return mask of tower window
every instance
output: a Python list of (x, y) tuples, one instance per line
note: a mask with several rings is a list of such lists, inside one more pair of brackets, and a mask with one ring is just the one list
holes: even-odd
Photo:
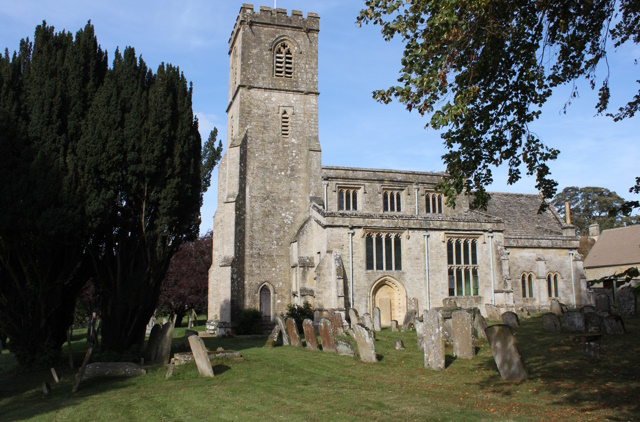
[(274, 76), (278, 78), (286, 78), (290, 79), (293, 75), (293, 55), (290, 47), (287, 42), (282, 42), (275, 48), (274, 61)]
[(288, 138), (290, 135), (290, 118), (289, 114), (287, 110), (283, 110), (281, 116), (281, 134), (283, 138)]

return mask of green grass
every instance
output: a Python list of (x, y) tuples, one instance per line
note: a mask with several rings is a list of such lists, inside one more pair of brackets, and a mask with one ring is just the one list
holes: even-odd
[[(529, 380), (523, 383), (503, 382), (498, 375), (487, 342), (477, 343), (478, 356), (473, 360), (454, 359), (447, 348), (447, 369), (439, 373), (424, 369), (422, 353), (417, 350), (415, 332), (395, 333), (385, 330), (377, 334), (376, 349), (382, 360), (375, 364), (366, 364), (352, 358), (288, 347), (262, 348), (266, 337), (254, 338), (205, 339), (207, 346), (213, 350), (219, 347), (241, 351), (245, 358), (243, 362), (227, 361), (214, 363), (215, 379), (200, 378), (194, 364), (176, 367), (173, 377), (165, 381), (166, 366), (147, 366), (147, 375), (132, 379), (89, 380), (81, 384), (78, 393), (71, 394), (73, 373), (62, 363), (56, 369), (63, 380), (55, 386), (49, 371), (25, 373), (6, 368), (11, 357), (4, 351), (0, 364), (0, 420), (181, 420), (479, 420), (632, 420), (640, 418), (640, 319), (625, 319), (628, 333), (623, 336), (608, 336), (601, 339), (601, 360), (593, 363), (583, 359), (581, 345), (576, 345), (567, 333), (552, 334), (543, 332), (541, 318), (535, 317), (523, 322), (517, 334), (518, 345), (529, 371)], [(396, 351), (393, 346), (397, 338), (403, 338), (407, 351)], [(40, 391), (43, 380), (52, 384), (52, 392), (46, 396)], [(182, 341), (183, 329), (176, 329), (175, 342)], [(76, 346), (83, 346), (80, 336)], [(82, 353), (79, 349), (77, 356), (80, 362)]]

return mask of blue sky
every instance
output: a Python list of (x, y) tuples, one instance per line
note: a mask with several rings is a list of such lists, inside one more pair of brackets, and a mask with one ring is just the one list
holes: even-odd
[[(427, 120), (416, 113), (408, 113), (401, 104), (382, 105), (371, 99), (371, 91), (395, 84), (403, 49), (400, 41), (384, 42), (377, 27), (354, 25), (364, 0), (277, 0), (277, 7), (318, 13), (320, 17), (319, 60), (319, 127), (324, 165), (433, 171), (445, 170), (441, 158), (445, 151), (438, 132), (424, 129)], [(229, 0), (135, 1), (109, 0), (26, 0), (14, 1), (2, 0), (0, 11), (0, 47), (15, 51), (21, 38), (33, 37), (35, 26), (45, 20), (57, 29), (75, 32), (91, 20), (99, 42), (112, 60), (115, 47), (133, 46), (151, 68), (155, 70), (161, 62), (177, 64), (194, 86), (193, 108), (199, 119), (203, 140), (214, 126), (218, 128), (221, 139), (226, 140), (226, 116), (228, 81), (228, 39), (243, 1)], [(560, 190), (567, 186), (601, 186), (612, 190), (627, 199), (640, 199), (627, 191), (640, 173), (640, 117), (614, 124), (609, 117), (595, 116), (596, 97), (585, 82), (578, 82), (579, 98), (574, 99), (566, 114), (561, 113), (564, 103), (569, 99), (570, 87), (559, 88), (543, 110), (543, 116), (531, 127), (548, 145), (561, 151), (559, 158), (549, 166)], [(640, 58), (640, 47), (634, 44), (609, 55), (613, 107), (617, 108), (637, 91), (638, 67), (633, 60)], [(491, 191), (536, 193), (535, 180), (528, 176), (513, 186), (506, 185), (506, 169), (496, 170)], [(211, 228), (216, 205), (217, 179), (215, 173), (202, 210), (201, 233)], [(262, 5), (273, 7), (273, 1), (264, 1)]]

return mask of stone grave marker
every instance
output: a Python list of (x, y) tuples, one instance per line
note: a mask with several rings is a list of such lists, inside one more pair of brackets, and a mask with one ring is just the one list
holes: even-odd
[(398, 321), (396, 320), (391, 320), (391, 328), (392, 332), (398, 332)]
[(608, 295), (604, 294), (597, 294), (595, 297), (595, 307), (598, 312), (605, 312), (609, 313), (611, 311), (610, 307), (610, 303)]
[(343, 325), (343, 320), (342, 315), (341, 313), (337, 311), (333, 311), (333, 314), (332, 314), (330, 319), (332, 323), (334, 331), (334, 335), (337, 336), (343, 336), (345, 335)]
[(400, 351), (404, 351), (405, 349), (405, 347), (403, 341), (400, 339), (399, 339), (395, 341), (395, 349)]
[(586, 312), (585, 315), (585, 328), (587, 333), (594, 334), (598, 334), (605, 331), (604, 328), (604, 322), (602, 316), (594, 312)]
[(563, 310), (558, 300), (554, 299), (552, 299), (550, 303), (550, 312), (551, 312), (559, 316), (563, 315)]
[(452, 319), (450, 318), (445, 318), (443, 315), (443, 323), (442, 321), (443, 328), (443, 332), (444, 336), (445, 344), (451, 346), (453, 345), (453, 336)]
[(335, 347), (338, 354), (339, 355), (354, 357), (357, 356), (353, 347), (348, 341), (341, 339), (336, 339)]
[(282, 341), (284, 346), (286, 346), (291, 345), (290, 340), (285, 323), (282, 317), (280, 316), (276, 316), (276, 324), (280, 327), (280, 331), (282, 335)]
[(318, 343), (313, 324), (313, 321), (309, 319), (305, 319), (303, 322), (303, 329), (305, 338), (306, 348), (313, 351), (318, 350)]
[(358, 351), (360, 358), (363, 362), (372, 363), (377, 362), (377, 356), (375, 351), (375, 347), (373, 333), (366, 327), (362, 324), (356, 324), (353, 329), (358, 347)]
[(415, 324), (416, 331), (417, 337), (417, 344), (418, 350), (423, 351), (424, 351), (425, 335), (425, 323), (417, 321)]
[(147, 343), (146, 352), (147, 359), (153, 363), (156, 359), (160, 340), (160, 336), (162, 328), (159, 324), (155, 324), (152, 328), (150, 332), (149, 339)]
[(632, 316), (636, 315), (636, 298), (631, 287), (624, 287), (619, 290), (617, 297), (618, 307), (618, 311), (619, 315), (624, 316)]
[(297, 325), (294, 319), (288, 316), (285, 321), (287, 332), (291, 346), (296, 347), (302, 347), (302, 343), (300, 337)]
[(196, 336), (189, 336), (188, 338), (189, 344), (199, 372), (201, 376), (202, 375), (206, 377), (214, 377), (214, 374), (207, 350), (203, 341), (200, 337)]
[(415, 325), (415, 320), (417, 315), (417, 311), (414, 309), (408, 309), (405, 315), (405, 317), (402, 326), (402, 330), (403, 332), (409, 330), (410, 330), (411, 325)]
[(501, 314), (499, 310), (495, 305), (489, 304), (485, 304), (485, 308), (487, 315), (487, 319), (491, 321), (501, 321)]
[(173, 322), (168, 322), (163, 325), (159, 337), (159, 343), (156, 356), (155, 363), (166, 364), (169, 362), (171, 354), (171, 348), (173, 337), (173, 333), (174, 329)]
[[(129, 362), (96, 362), (87, 365), (82, 376), (82, 382), (92, 378), (107, 378), (130, 377), (138, 376), (146, 374), (146, 370), (139, 365)], [(76, 381), (79, 377), (79, 373), (76, 377)]]
[(266, 342), (264, 347), (266, 347), (271, 348), (282, 344), (282, 336), (281, 329), (279, 324), (275, 324), (275, 325), (270, 334)]
[(550, 312), (542, 315), (542, 319), (543, 325), (545, 330), (551, 332), (561, 332), (561, 325), (559, 317), (554, 313)]
[(452, 318), (453, 348), (454, 356), (463, 359), (473, 359), (475, 355), (475, 349), (473, 333), (473, 319), (472, 314), (464, 310), (458, 310), (453, 313)]
[(336, 347), (335, 343), (334, 330), (332, 324), (330, 320), (326, 318), (321, 318), (319, 325), (319, 329), (322, 345), (322, 350), (325, 352), (336, 352)]
[(596, 307), (593, 305), (584, 305), (581, 309), (584, 314), (593, 313), (597, 312), (596, 311)]
[(429, 368), (435, 370), (445, 370), (445, 347), (443, 323), (442, 315), (437, 310), (427, 310), (424, 315), (425, 333), (424, 362), (425, 368)]
[(608, 316), (603, 318), (603, 322), (604, 332), (607, 334), (625, 334), (625, 329), (624, 324), (622, 318), (619, 316)]
[(567, 331), (572, 332), (585, 332), (586, 328), (585, 319), (585, 314), (579, 311), (569, 311), (564, 314), (565, 324)]
[(381, 313), (380, 308), (376, 307), (374, 307), (373, 312), (373, 327), (374, 331), (381, 331)]
[(516, 341), (510, 326), (500, 324), (491, 326), (486, 329), (486, 334), (489, 341), (493, 356), (499, 372), (503, 380), (518, 381), (523, 381), (527, 379), (527, 373), (516, 345)]
[(358, 311), (354, 308), (350, 308), (349, 311), (350, 327), (352, 330), (354, 326), (359, 323), (359, 316)]
[(519, 327), (519, 319), (517, 314), (513, 312), (509, 311), (505, 311), (501, 316), (502, 323), (509, 326), (514, 330), (518, 329)]
[(364, 326), (371, 331), (375, 330), (374, 329), (373, 320), (370, 314), (368, 313), (364, 313), (361, 319)]
[(474, 331), (474, 335), (479, 339), (486, 339), (485, 328), (486, 330), (487, 326), (485, 319), (478, 309), (475, 313), (473, 324)]

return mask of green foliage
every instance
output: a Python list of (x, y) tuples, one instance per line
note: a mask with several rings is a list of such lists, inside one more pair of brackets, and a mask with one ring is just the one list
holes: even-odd
[(262, 313), (257, 309), (253, 308), (249, 308), (242, 311), (239, 316), (237, 324), (235, 327), (235, 332), (240, 335), (257, 334), (262, 334)]
[[(465, 191), (474, 194), (473, 206), (485, 208), (489, 197), (484, 188), (493, 181), (491, 167), (508, 164), (508, 183), (512, 184), (521, 178), (521, 167), (525, 167), (527, 175), (535, 175), (537, 188), (548, 200), (555, 194), (557, 184), (550, 176), (548, 162), (556, 159), (559, 151), (546, 146), (528, 126), (540, 116), (542, 107), (555, 87), (584, 77), (596, 88), (598, 65), (606, 61), (607, 49), (629, 42), (639, 43), (640, 8), (636, 0), (563, 1), (559, 2), (520, 0), (515, 1), (457, 0), (368, 0), (356, 22), (378, 24), (385, 40), (400, 36), (405, 46), (398, 85), (372, 93), (375, 99), (386, 104), (396, 98), (408, 108), (430, 116), (428, 127), (447, 130), (441, 135), (448, 152), (444, 155), (448, 176), (439, 187), (447, 196), (448, 205), (455, 206), (455, 196)], [(599, 100), (596, 108), (600, 114), (607, 109), (610, 97), (608, 75), (599, 84)], [(640, 93), (612, 116), (616, 120), (631, 117), (640, 107)]]
[(291, 304), (287, 305), (287, 316), (293, 318), (296, 322), (299, 332), (302, 332), (303, 329), (302, 324), (305, 319), (314, 319), (314, 312), (309, 302), (305, 300), (302, 306)]

